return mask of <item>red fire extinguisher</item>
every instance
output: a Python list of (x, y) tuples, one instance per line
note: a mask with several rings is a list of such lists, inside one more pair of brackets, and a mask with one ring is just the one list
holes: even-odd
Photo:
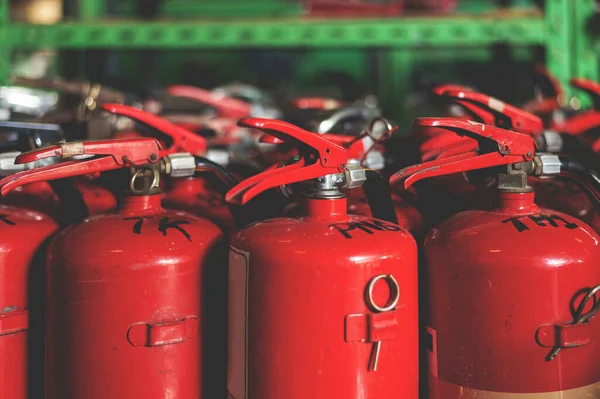
[[(527, 175), (551, 176), (569, 173), (572, 168), (569, 163), (552, 154), (535, 154), (535, 143), (533, 137), (474, 122), (444, 118), (419, 118), (412, 123), (417, 127), (438, 127), (473, 138), (479, 143), (479, 153), (468, 153), (405, 168), (391, 178), (391, 183), (409, 187), (421, 179), (461, 172), (486, 171), (496, 178), (498, 189), (493, 210), (473, 210), (456, 214), (429, 232), (424, 244), (424, 251), (428, 296), (428, 327), (430, 398), (521, 397), (577, 397), (596, 396), (600, 390), (600, 372), (596, 360), (600, 352), (600, 322), (593, 317), (598, 308), (600, 243), (598, 234), (582, 221), (557, 211), (539, 208), (534, 202), (534, 192), (527, 184)], [(598, 205), (598, 191), (592, 191)]]
[[(576, 146), (573, 139), (544, 128), (541, 119), (523, 110), (481, 93), (458, 91), (450, 91), (445, 93), (446, 97), (455, 101), (465, 107), (481, 122), (506, 128), (516, 132), (528, 134), (534, 137), (538, 147), (549, 152), (562, 152), (573, 153), (578, 158), (582, 158), (585, 153), (591, 151), (580, 144)], [(561, 211), (576, 217), (580, 218), (595, 227), (600, 227), (596, 220), (591, 203), (584, 192), (571, 182), (541, 179), (534, 177), (529, 177), (529, 184), (537, 191), (536, 202), (542, 206)], [(441, 152), (439, 156), (444, 157), (476, 149), (477, 141), (470, 140), (470, 142)], [(596, 155), (592, 154), (587, 157), (586, 161), (598, 164)], [(567, 141), (568, 145), (560, 144)]]
[(0, 244), (3, 248), (0, 252), (0, 339), (0, 398), (23, 399), (42, 396), (41, 387), (43, 383), (43, 348), (39, 345), (43, 340), (43, 330), (40, 324), (43, 299), (38, 296), (37, 283), (43, 280), (43, 245), (59, 226), (51, 217), (42, 213), (6, 205), (0, 205)]
[(219, 182), (211, 181), (205, 176), (191, 176), (186, 173), (181, 177), (171, 174), (166, 191), (163, 196), (163, 205), (167, 208), (184, 210), (203, 217), (207, 218), (227, 232), (233, 231), (235, 227), (233, 217), (224, 199), (224, 193), (215, 186), (232, 185), (238, 182), (228, 172), (208, 160), (214, 151), (207, 149), (206, 139), (184, 128), (155, 115), (126, 105), (116, 104), (107, 104), (102, 107), (106, 110), (114, 114), (128, 117), (156, 131), (170, 144), (169, 148), (174, 151), (190, 153), (195, 156), (204, 156), (204, 158), (185, 157), (181, 160), (194, 162), (186, 166), (186, 170), (190, 168), (199, 173), (210, 168), (210, 174), (214, 176), (214, 171), (218, 170)]
[[(68, 159), (58, 164), (18, 173), (0, 181), (1, 193), (6, 194), (20, 185), (124, 168), (135, 169), (130, 182), (130, 193), (117, 213), (92, 217), (62, 230), (50, 244), (47, 258), (46, 399), (90, 398), (152, 398), (167, 395), (184, 398), (217, 397), (225, 395), (225, 328), (226, 291), (225, 252), (221, 246), (224, 233), (209, 221), (185, 212), (162, 209), (158, 185), (161, 172), (181, 172), (155, 139), (146, 138), (112, 141), (64, 143), (20, 155), (16, 162), (21, 163), (57, 156)], [(94, 155), (81, 160), (69, 160), (76, 155)]]
[(373, 207), (374, 217), (355, 216), (346, 214), (347, 202), (341, 189), (377, 185), (378, 174), (349, 163), (345, 150), (319, 136), (282, 121), (253, 118), (240, 120), (242, 126), (261, 130), (295, 146), (299, 151), (297, 162), (263, 172), (242, 182), (227, 194), (227, 202), (243, 204), (267, 189), (278, 187), (286, 191), (298, 190), (306, 199), (305, 216), (298, 218), (279, 218), (253, 224), (233, 236), (230, 248), (229, 282), (228, 385), (229, 398), (293, 399), (298, 398), (418, 398), (417, 250), (414, 238), (394, 223), (394, 211), (388, 195), (370, 197), (383, 202)]

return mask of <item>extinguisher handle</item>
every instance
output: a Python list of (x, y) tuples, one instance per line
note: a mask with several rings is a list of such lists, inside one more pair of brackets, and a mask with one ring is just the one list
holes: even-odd
[(41, 181), (46, 181), (108, 171), (126, 167), (133, 167), (155, 163), (169, 153), (161, 149), (160, 143), (156, 140), (148, 138), (63, 143), (20, 154), (15, 160), (16, 164), (28, 163), (51, 157), (71, 158), (75, 156), (89, 155), (93, 156), (77, 160), (68, 160), (52, 165), (24, 171), (10, 175), (0, 181), (0, 193), (4, 195), (15, 188), (28, 184)]
[(540, 97), (533, 98), (525, 103), (522, 107), (522, 109), (528, 112), (539, 115), (548, 114), (560, 108), (561, 106), (561, 102), (564, 98), (564, 89), (556, 77), (552, 75), (546, 67), (540, 64), (534, 65), (535, 79), (539, 83), (538, 86), (542, 85), (545, 87), (550, 89), (550, 91), (546, 93), (540, 93)]
[(292, 106), (295, 108), (300, 109), (325, 110), (329, 110), (341, 107), (343, 104), (343, 102), (332, 98), (322, 97), (303, 97), (292, 100)]
[(442, 96), (451, 91), (473, 91), (470, 87), (457, 84), (453, 84), (452, 83), (448, 84), (444, 84), (436, 86), (432, 91), (435, 95)]
[(413, 121), (412, 125), (416, 127), (434, 127), (446, 129), (460, 135), (469, 137), (477, 141), (479, 152), (467, 152), (457, 155), (438, 159), (405, 168), (390, 177), (390, 181), (392, 185), (402, 182), (405, 189), (409, 187), (417, 181), (427, 178), (474, 170), (518, 163), (532, 160), (535, 152), (535, 141), (531, 136), (510, 131), (504, 129), (475, 122), (452, 118), (418, 118)]
[(245, 118), (239, 121), (238, 126), (260, 130), (281, 140), (297, 149), (300, 157), (300, 161), (280, 168), (268, 170), (245, 180), (228, 192), (226, 202), (244, 204), (257, 195), (264, 191), (275, 187), (313, 179), (331, 174), (341, 173), (345, 171), (348, 159), (346, 149), (336, 144), (331, 143), (320, 135), (309, 132), (296, 126), (283, 121), (260, 118)]
[(101, 108), (110, 113), (127, 117), (136, 121), (169, 137), (172, 142), (170, 149), (174, 152), (188, 152), (192, 154), (201, 155), (205, 153), (207, 148), (206, 140), (202, 137), (189, 130), (179, 126), (165, 119), (153, 114), (128, 105), (116, 104), (104, 104)]
[(593, 108), (587, 110), (576, 114), (560, 124), (553, 126), (553, 130), (570, 135), (579, 135), (587, 132), (600, 126), (600, 84), (594, 82), (586, 79), (576, 78), (571, 80), (571, 85), (584, 91), (591, 96), (594, 105)]
[(168, 87), (166, 90), (168, 94), (174, 97), (180, 97), (184, 98), (207, 105), (216, 109), (220, 115), (220, 116), (234, 118), (236, 119), (249, 116), (251, 112), (251, 108), (250, 105), (241, 100), (220, 94), (216, 94), (209, 90), (203, 89), (198, 87), (185, 85), (174, 85)]
[(473, 91), (448, 91), (444, 93), (444, 97), (456, 102), (465, 108), (481, 122), (488, 125), (491, 125), (537, 137), (543, 132), (543, 122), (539, 117), (512, 105), (506, 103), (500, 100), (482, 93)]
[(593, 102), (593, 107), (596, 111), (600, 111), (600, 83), (595, 82), (587, 79), (581, 78), (573, 78), (570, 82), (572, 86), (579, 89), (583, 91), (590, 96)]

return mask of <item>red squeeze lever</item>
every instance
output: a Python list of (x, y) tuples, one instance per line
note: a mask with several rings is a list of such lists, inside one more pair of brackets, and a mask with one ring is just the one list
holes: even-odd
[[(311, 132), (311, 134), (317, 135), (334, 144), (346, 149), (348, 159), (361, 159), (373, 148), (366, 149), (363, 142), (360, 137), (332, 134), (322, 134)], [(269, 134), (266, 134), (261, 136), (259, 140), (261, 143), (274, 144), (284, 144), (285, 141)]]
[(592, 98), (593, 104), (593, 108), (583, 112), (579, 113), (565, 121), (565, 122), (554, 127), (555, 130), (573, 135), (578, 135), (586, 132), (596, 127), (600, 126), (600, 84), (586, 79), (575, 78), (570, 81), (572, 86), (584, 91)]
[(106, 111), (110, 113), (127, 117), (160, 132), (168, 137), (172, 140), (172, 144), (169, 149), (170, 152), (188, 152), (194, 155), (203, 155), (206, 151), (207, 147), (206, 140), (202, 137), (193, 132), (153, 114), (130, 106), (119, 104), (105, 104), (101, 107)]
[[(408, 167), (401, 170), (390, 178), (390, 184), (397, 184), (402, 181), (405, 189), (422, 179), (468, 171), (518, 163), (530, 160), (534, 157), (536, 146), (534, 139), (528, 135), (517, 133), (493, 126), (486, 125), (476, 122), (450, 118), (418, 118), (413, 121), (412, 126), (419, 127), (434, 127), (446, 129), (460, 135), (467, 136), (476, 140), (479, 144), (480, 153), (469, 152)], [(492, 148), (495, 150), (486, 152), (484, 148)]]
[(330, 142), (320, 135), (309, 132), (296, 126), (283, 121), (260, 118), (245, 118), (239, 121), (238, 126), (260, 130), (285, 142), (297, 148), (301, 158), (299, 162), (276, 169), (270, 169), (243, 181), (228, 192), (226, 196), (226, 201), (231, 203), (244, 204), (262, 192), (271, 188), (303, 181), (315, 179), (322, 176), (344, 172), (348, 161), (346, 150), (340, 146)]
[(464, 107), (484, 124), (496, 126), (521, 133), (528, 134), (534, 137), (540, 136), (543, 131), (543, 122), (540, 118), (530, 113), (492, 97), (482, 93), (471, 91), (447, 91), (444, 96), (451, 99)]
[(251, 109), (250, 105), (238, 99), (214, 93), (208, 90), (192, 86), (182, 85), (175, 85), (167, 88), (167, 93), (172, 96), (186, 98), (215, 108), (222, 117), (237, 119), (251, 115)]
[(96, 157), (79, 160), (71, 160), (48, 166), (19, 172), (0, 180), (0, 193), (4, 195), (16, 188), (27, 184), (42, 181), (53, 180), (113, 170), (123, 168), (155, 163), (169, 153), (163, 150), (157, 140), (149, 138), (129, 139), (80, 142), (62, 143), (20, 154), (15, 160), (15, 164), (20, 164), (32, 162), (45, 158), (54, 157), (70, 158), (77, 155), (96, 155)]

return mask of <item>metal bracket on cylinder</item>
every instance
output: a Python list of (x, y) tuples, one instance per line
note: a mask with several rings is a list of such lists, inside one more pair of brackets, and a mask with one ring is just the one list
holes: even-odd
[(191, 339), (197, 336), (199, 332), (199, 318), (196, 316), (187, 316), (183, 320), (153, 324), (144, 322), (133, 324), (129, 329), (127, 333), (127, 337), (132, 346), (137, 347), (141, 346), (150, 347), (161, 346), (180, 343), (187, 339)]
[(588, 322), (581, 324), (572, 324), (558, 325), (546, 324), (539, 327), (536, 333), (536, 339), (541, 346), (550, 348), (553, 347), (570, 348), (585, 345), (590, 343), (598, 328), (592, 323)]
[(399, 324), (397, 311), (388, 311), (390, 312), (359, 314), (350, 314), (345, 316), (345, 342), (360, 342), (371, 343), (394, 338), (396, 337)]
[(28, 329), (28, 310), (20, 310), (6, 313), (0, 314), (0, 336), (17, 333)]

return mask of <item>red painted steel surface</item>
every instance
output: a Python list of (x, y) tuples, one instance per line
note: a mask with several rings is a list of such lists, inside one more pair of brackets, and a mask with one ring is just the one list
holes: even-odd
[(41, 212), (58, 219), (58, 217), (60, 210), (58, 197), (47, 182), (34, 182), (36, 183), (27, 184), (12, 191), (7, 195), (0, 197), (1, 203), (5, 205), (11, 205), (16, 207), (29, 209)]
[[(217, 271), (226, 269), (224, 259), (219, 258), (219, 243), (223, 235), (217, 227), (208, 221), (185, 212), (165, 210), (160, 207), (161, 195), (126, 197), (125, 205), (118, 213), (92, 217), (65, 229), (51, 242), (48, 257), (47, 366), (47, 399), (166, 398), (199, 398), (204, 385), (205, 397), (221, 397), (225, 396), (224, 369), (224, 342), (220, 345), (225, 328), (210, 319), (217, 312), (224, 312), (225, 298), (207, 298), (208, 293), (225, 292), (225, 272), (220, 282)], [(210, 379), (203, 378), (203, 357), (212, 374)]]
[[(284, 218), (260, 222), (240, 231), (232, 238), (229, 277), (229, 346), (228, 389), (230, 398), (292, 399), (314, 398), (417, 399), (418, 391), (417, 250), (415, 240), (397, 225), (360, 216), (346, 215), (346, 199), (311, 199), (307, 201), (307, 216), (298, 219)], [(367, 305), (368, 284), (379, 275), (393, 276), (399, 285), (399, 301), (392, 311), (378, 312)], [(373, 297), (377, 306), (384, 306), (394, 292), (381, 279), (374, 284)], [(372, 369), (373, 356), (377, 340), (381, 341), (377, 370)]]
[(430, 346), (429, 362), (431, 398), (461, 398), (461, 389), (494, 392), (529, 393), (555, 392), (586, 386), (600, 381), (600, 368), (596, 365), (600, 352), (600, 321), (592, 318), (588, 324), (589, 343), (576, 348), (564, 348), (552, 362), (545, 359), (552, 348), (539, 344), (535, 334), (542, 325), (567, 325), (573, 320), (571, 306), (577, 307), (580, 291), (600, 284), (600, 251), (598, 234), (582, 222), (565, 214), (535, 207), (533, 193), (512, 194), (504, 193), (500, 195), (500, 206), (492, 211), (468, 211), (455, 215), (430, 232), (424, 246), (428, 287)]
[(90, 216), (103, 214), (114, 211), (117, 207), (117, 201), (114, 195), (107, 189), (83, 178), (81, 179), (75, 178), (75, 184), (85, 203)]
[(230, 211), (222, 195), (218, 194), (208, 181), (202, 178), (176, 178), (170, 180), (171, 184), (163, 199), (163, 205), (168, 208), (184, 210), (197, 215), (207, 218), (227, 232), (232, 232), (235, 225)]
[[(32, 307), (40, 308), (43, 298), (34, 296), (38, 292), (30, 291), (31, 285), (44, 279), (43, 256), (40, 252), (43, 244), (58, 227), (55, 221), (44, 214), (10, 206), (0, 205), (0, 398), (21, 399), (28, 399), (43, 383), (40, 375), (28, 374), (28, 368), (43, 366), (43, 352), (39, 350), (39, 345), (43, 339), (40, 331), (29, 331), (29, 317), (38, 319), (39, 315), (29, 314)], [(38, 345), (33, 344), (34, 339)]]
[[(60, 219), (62, 211), (68, 211), (68, 209), (61, 209), (59, 198), (47, 182), (35, 182), (18, 188), (4, 196), (0, 200), (4, 205), (12, 205), (41, 212), (51, 216), (56, 219)], [(77, 189), (82, 196), (90, 215), (94, 215), (101, 214), (115, 210), (117, 205), (115, 196), (107, 189), (84, 179), (76, 179), (75, 182)]]

